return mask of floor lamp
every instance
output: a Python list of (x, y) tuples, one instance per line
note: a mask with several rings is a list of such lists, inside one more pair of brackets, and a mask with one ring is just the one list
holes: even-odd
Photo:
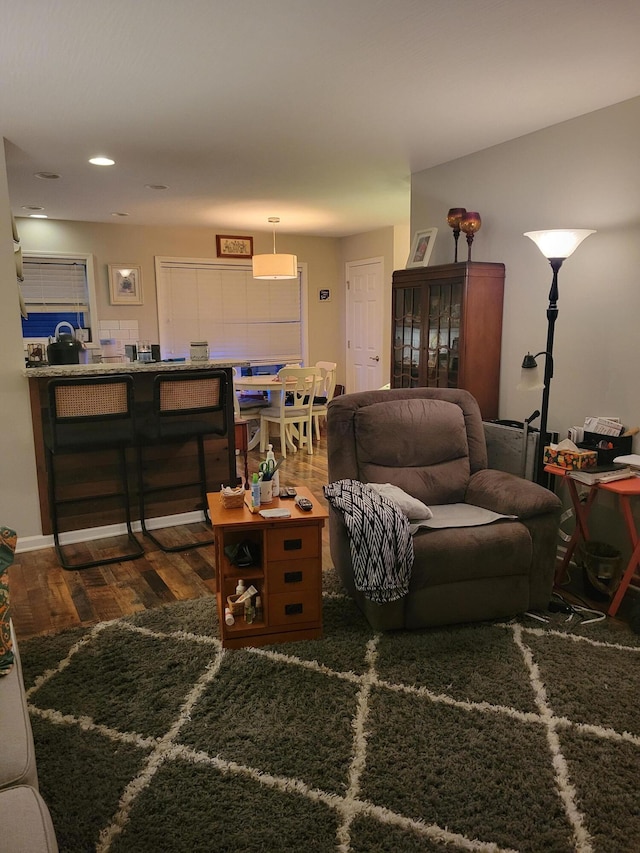
[(564, 260), (570, 257), (583, 240), (595, 231), (582, 229), (566, 230), (556, 229), (539, 231), (525, 232), (524, 235), (532, 240), (548, 260), (552, 268), (553, 274), (547, 311), (548, 326), (546, 348), (534, 356), (528, 352), (523, 361), (520, 387), (534, 388), (540, 385), (536, 382), (537, 366), (536, 358), (541, 355), (545, 355), (545, 364), (539, 440), (536, 453), (535, 468), (535, 482), (546, 486), (546, 476), (544, 470), (544, 449), (547, 438), (547, 425), (550, 385), (553, 374), (553, 352), (555, 325), (558, 314), (558, 272)]

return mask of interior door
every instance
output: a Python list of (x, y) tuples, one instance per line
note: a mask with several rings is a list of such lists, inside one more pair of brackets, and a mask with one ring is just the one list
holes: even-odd
[(377, 389), (388, 381), (389, 369), (383, 370), (382, 354), (383, 350), (383, 280), (384, 266), (382, 257), (346, 263), (347, 303), (346, 307), (347, 327), (346, 333), (347, 343), (346, 366), (347, 393)]

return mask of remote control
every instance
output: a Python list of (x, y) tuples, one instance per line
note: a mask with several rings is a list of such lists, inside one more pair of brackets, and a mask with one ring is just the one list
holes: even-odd
[(291, 517), (291, 513), (288, 509), (282, 508), (276, 508), (272, 509), (268, 509), (260, 510), (259, 513), (263, 518), (286, 518)]
[(294, 487), (282, 487), (280, 490), (279, 497), (282, 499), (290, 499), (296, 497), (297, 493)]
[(295, 499), (295, 502), (300, 509), (304, 511), (311, 511), (313, 507), (313, 503), (305, 497), (301, 496), (297, 496)]

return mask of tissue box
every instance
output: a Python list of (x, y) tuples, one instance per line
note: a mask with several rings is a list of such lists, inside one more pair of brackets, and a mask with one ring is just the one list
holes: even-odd
[(576, 451), (568, 450), (546, 446), (544, 452), (544, 464), (548, 464), (563, 468), (574, 470), (581, 470), (596, 466), (598, 458), (597, 451), (584, 450)]

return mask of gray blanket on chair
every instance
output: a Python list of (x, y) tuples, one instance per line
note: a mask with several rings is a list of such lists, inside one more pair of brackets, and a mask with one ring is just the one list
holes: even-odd
[(324, 493), (331, 506), (341, 514), (348, 531), (355, 587), (372, 601), (381, 604), (401, 598), (408, 593), (414, 554), (408, 519), (394, 503), (360, 481), (346, 479), (335, 482), (324, 487)]

